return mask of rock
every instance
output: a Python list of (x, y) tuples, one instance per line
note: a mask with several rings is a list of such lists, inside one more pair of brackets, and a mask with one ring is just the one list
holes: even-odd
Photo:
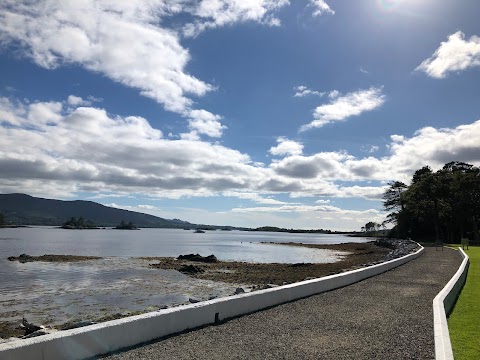
[(202, 301), (201, 299), (197, 298), (189, 298), (189, 302), (192, 303), (198, 303)]
[(208, 256), (204, 257), (198, 254), (188, 254), (186, 255), (182, 255), (178, 256), (177, 260), (186, 260), (198, 262), (213, 263), (218, 262), (218, 260), (213, 254)]
[(265, 288), (269, 289), (267, 288), (272, 288), (279, 287), (279, 285), (275, 284), (266, 284), (266, 286)]
[(10, 261), (18, 261), (22, 263), (24, 263), (28, 262), (33, 261), (33, 257), (29, 255), (25, 254), (22, 254), (17, 257), (11, 256), (7, 258)]
[(208, 299), (208, 300), (212, 300), (217, 298), (219, 296), (215, 295), (210, 295)]
[(83, 327), (96, 324), (98, 323), (91, 321), (80, 321), (76, 323), (75, 323), (64, 328), (61, 330), (68, 330)]
[(236, 288), (236, 289), (234, 293), (236, 295), (240, 294), (245, 293), (245, 290), (243, 288), (240, 287)]
[(27, 336), (37, 331), (45, 329), (45, 327), (41, 325), (37, 325), (30, 323), (25, 319), (27, 318), (23, 318), (20, 327), (24, 329), (25, 333), (25, 336)]
[(58, 330), (43, 328), (36, 331), (22, 337), (21, 339), (27, 339), (29, 338), (41, 336), (53, 333), (57, 331)]
[(289, 265), (292, 267), (303, 267), (310, 266), (313, 264), (311, 263), (296, 263)]
[(183, 267), (178, 270), (181, 272), (187, 274), (193, 274), (200, 273), (204, 272), (204, 270), (196, 266), (192, 265), (184, 265)]

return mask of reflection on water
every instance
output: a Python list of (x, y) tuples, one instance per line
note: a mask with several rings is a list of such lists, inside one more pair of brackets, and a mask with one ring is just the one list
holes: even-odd
[[(134, 258), (140, 256), (176, 256), (187, 253), (214, 254), (220, 259), (253, 262), (335, 262), (340, 254), (329, 251), (262, 244), (258, 242), (278, 242), (333, 243), (363, 240), (337, 236), (308, 234), (259, 233), (212, 231), (201, 234), (194, 234), (190, 231), (166, 229), (143, 229), (139, 231), (93, 230), (78, 231), (47, 228), (20, 228), (16, 229), (0, 229), (0, 321), (18, 320), (24, 315), (31, 321), (52, 325), (64, 323), (68, 321), (99, 318), (107, 315), (137, 311), (155, 310), (167, 305), (187, 303), (190, 297), (205, 298), (232, 295), (237, 285), (194, 279), (175, 271), (152, 269), (148, 268), (148, 261)], [(32, 255), (55, 254), (90, 255), (106, 257), (103, 259), (72, 263), (45, 263), (35, 262), (22, 264), (5, 260), (9, 256), (17, 256), (23, 252)]]

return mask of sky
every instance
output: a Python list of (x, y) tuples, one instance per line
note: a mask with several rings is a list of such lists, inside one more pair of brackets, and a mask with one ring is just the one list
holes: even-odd
[(476, 0), (195, 0), (28, 0), (2, 0), (0, 4), (0, 193), (23, 193), (46, 198), (95, 201), (105, 205), (198, 223), (252, 227), (269, 226), (309, 229), (358, 230), (369, 221), (384, 222), (382, 195), (391, 180), (409, 183), (414, 171), (428, 164), (434, 171), (451, 161), (461, 161), (480, 166), (480, 3)]

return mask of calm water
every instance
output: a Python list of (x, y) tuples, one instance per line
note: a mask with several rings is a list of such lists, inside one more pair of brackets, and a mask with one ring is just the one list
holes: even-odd
[(203, 234), (196, 234), (192, 231), (172, 229), (144, 229), (137, 231), (103, 230), (66, 230), (48, 227), (0, 229), (0, 258), (25, 253), (30, 255), (59, 254), (133, 257), (144, 256), (176, 256), (189, 253), (197, 253), (204, 255), (215, 254), (220, 260), (234, 260), (250, 262), (281, 262), (285, 263), (308, 262), (324, 262), (323, 258), (331, 262), (330, 252), (296, 247), (281, 247), (272, 245), (258, 244), (262, 242), (287, 242), (329, 244), (348, 242), (362, 242), (368, 239), (352, 238), (340, 235), (271, 233), (262, 232), (222, 231), (208, 231)]
[[(152, 269), (148, 267), (149, 261), (134, 258), (142, 256), (176, 256), (189, 253), (198, 253), (205, 256), (213, 254), (222, 260), (233, 260), (251, 262), (281, 262), (286, 263), (309, 262), (335, 262), (339, 256), (339, 252), (263, 244), (259, 242), (295, 242), (328, 244), (354, 241), (360, 242), (369, 240), (335, 235), (270, 233), (230, 231), (208, 231), (203, 234), (196, 234), (191, 231), (171, 229), (144, 229), (137, 231), (99, 230), (67, 230), (45, 227), (32, 228), (0, 229), (0, 321), (18, 321), (23, 316), (46, 325), (60, 324), (69, 321), (99, 318), (109, 314), (153, 310), (163, 306), (186, 303), (190, 297), (206, 299), (212, 296), (227, 296), (233, 293), (238, 284), (227, 284), (191, 278), (175, 271)], [(17, 256), (23, 253), (31, 255), (56, 254), (91, 255), (104, 257), (105, 259), (73, 263), (21, 263), (7, 261), (7, 256)]]

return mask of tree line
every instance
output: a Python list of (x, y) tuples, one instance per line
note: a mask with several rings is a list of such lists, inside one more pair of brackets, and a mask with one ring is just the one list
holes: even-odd
[(415, 172), (409, 185), (399, 181), (390, 182), (383, 196), (383, 207), (388, 213), (386, 221), (394, 225), (390, 233), (390, 237), (407, 238), (418, 240), (434, 240), (455, 243), (459, 243), (463, 237), (476, 241), (480, 241), (479, 229), (480, 209), (480, 168), (463, 162), (455, 161), (446, 164), (439, 170), (434, 173), (429, 166), (425, 166)]

